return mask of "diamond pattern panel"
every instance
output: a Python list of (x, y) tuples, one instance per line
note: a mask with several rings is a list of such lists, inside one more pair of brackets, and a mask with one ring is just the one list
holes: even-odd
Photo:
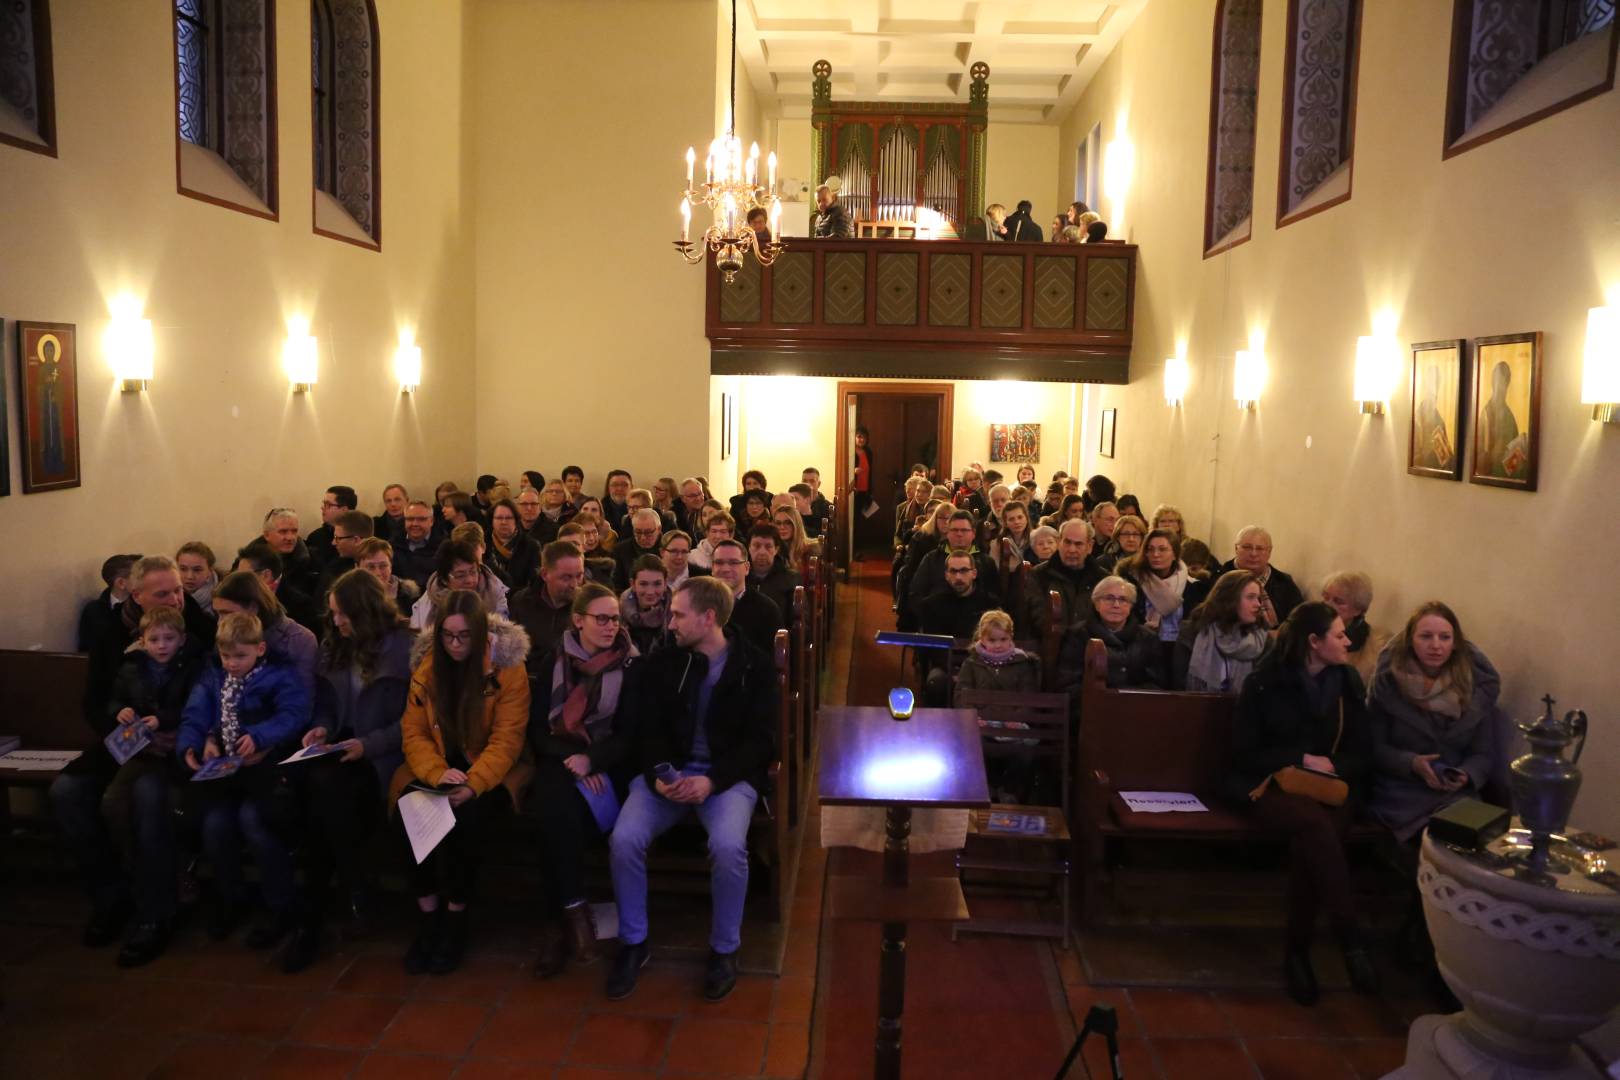
[(787, 252), (778, 256), (773, 268), (772, 318), (776, 324), (810, 324), (813, 316), (813, 277), (814, 255), (808, 252)]
[(1033, 322), (1035, 327), (1043, 329), (1071, 329), (1075, 321), (1075, 259), (1067, 257), (1048, 257), (1035, 258), (1034, 276), (1035, 288)]
[(1086, 330), (1122, 331), (1127, 329), (1127, 280), (1128, 260), (1121, 258), (1101, 258), (1091, 257), (1087, 264), (1085, 323)]
[(917, 254), (895, 253), (881, 253), (877, 261), (877, 322), (884, 325), (917, 325), (919, 260)]
[(931, 255), (929, 263), (928, 323), (934, 326), (968, 327), (969, 321), (971, 255)]
[(986, 327), (1022, 327), (1023, 276), (1024, 260), (1022, 256), (984, 256), (982, 263), (982, 276), (980, 310), (980, 325)]
[(729, 324), (742, 323), (757, 323), (762, 319), (761, 299), (762, 269), (757, 259), (749, 257), (744, 259), (742, 267), (731, 284), (727, 284), (722, 277), (720, 287), (719, 312), (721, 321)]
[(823, 323), (839, 325), (860, 325), (866, 323), (866, 256), (860, 253), (844, 252), (827, 254), (824, 263), (823, 299)]

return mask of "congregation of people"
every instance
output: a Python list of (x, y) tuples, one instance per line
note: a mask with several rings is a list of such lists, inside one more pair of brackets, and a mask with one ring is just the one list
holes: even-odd
[[(117, 964), (138, 967), (162, 955), (197, 884), (196, 863), (211, 870), (206, 934), (278, 952), (281, 969), (294, 973), (314, 962), (334, 913), (346, 938), (374, 930), (383, 874), (406, 868), (420, 921), (403, 961), (411, 973), (450, 973), (464, 961), (481, 850), (497, 820), (521, 814), (537, 831), (545, 929), (534, 974), (547, 978), (600, 956), (587, 893), (586, 851), (606, 845), (621, 943), (606, 979), (609, 998), (627, 997), (650, 956), (646, 856), (656, 838), (691, 816), (707, 831), (713, 914), (702, 992), (717, 1001), (733, 989), (749, 875), (748, 830), (777, 751), (774, 640), (831, 513), (815, 468), (774, 496), (758, 471), (724, 504), (699, 476), (636, 487), (628, 471), (609, 472), (600, 497), (585, 492), (583, 470), (570, 465), (557, 480), (524, 471), (518, 488), (487, 474), (468, 492), (442, 483), (430, 503), (390, 484), (375, 515), (361, 510), (355, 489), (337, 484), (323, 493), (319, 525), (306, 534), (296, 509), (271, 508), (256, 535), (224, 558), (200, 539), (178, 543), (174, 554), (114, 554), (101, 567), (105, 589), (81, 609), (78, 647), (89, 659), (83, 719), (101, 735), (144, 735), (126, 761), (108, 746), (75, 758), (50, 786), (51, 804), (90, 894), (85, 946), (118, 945)], [(411, 857), (398, 800), (415, 791), (448, 801), (455, 825), (423, 859)]]
[[(1241, 528), (1224, 563), (1206, 543), (1189, 535), (1181, 511), (1164, 503), (1145, 514), (1141, 502), (1100, 475), (1082, 483), (1060, 471), (1044, 490), (1027, 464), (1009, 478), (974, 464), (950, 484), (935, 484), (926, 465), (914, 466), (895, 514), (892, 576), (899, 629), (950, 638), (966, 647), (956, 664), (942, 648), (917, 650), (926, 703), (948, 706), (955, 690), (1065, 691), (1077, 702), (1090, 642), (1105, 646), (1108, 687), (1236, 695), (1235, 724), (1225, 795), (1265, 829), (1287, 838), (1291, 852), (1283, 972), (1290, 995), (1305, 1005), (1318, 1000), (1309, 947), (1319, 913), (1326, 912), (1354, 987), (1372, 993), (1379, 987), (1362, 915), (1354, 907), (1345, 837), (1353, 820), (1367, 820), (1387, 828), (1389, 862), (1413, 881), (1418, 839), (1432, 815), (1462, 798), (1481, 796), (1501, 769), (1494, 728), (1501, 681), (1489, 658), (1465, 635), (1457, 613), (1439, 600), (1417, 606), (1394, 635), (1372, 626), (1373, 582), (1364, 571), (1334, 572), (1321, 583), (1320, 600), (1308, 600), (1292, 576), (1273, 563), (1273, 537), (1260, 525)], [(1436, 971), (1413, 889), (1406, 926), (1407, 954), (1430, 967), (1430, 987), (1441, 998), (1448, 994)], [(1043, 679), (1039, 642), (1057, 636), (1056, 671)], [(1028, 789), (1003, 792), (1009, 802), (1030, 800)]]
[[(1082, 201), (1075, 201), (1051, 220), (1046, 231), (1033, 219), (1033, 202), (1021, 199), (1010, 214), (1003, 203), (990, 203), (983, 211), (982, 237), (976, 225), (967, 230), (966, 238), (999, 242), (1052, 243), (1075, 244), (1105, 242), (1108, 238), (1108, 224)], [(857, 236), (857, 222), (833, 185), (824, 182), (815, 191), (815, 209), (810, 216), (810, 237), (823, 239), (848, 239)], [(757, 209), (750, 214), (749, 221), (763, 247), (771, 239), (764, 209)]]

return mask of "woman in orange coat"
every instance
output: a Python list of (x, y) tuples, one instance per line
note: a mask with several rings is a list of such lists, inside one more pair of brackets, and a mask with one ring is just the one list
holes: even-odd
[(458, 968), (466, 948), (466, 908), (473, 881), (479, 833), (491, 816), (514, 806), (533, 770), (522, 758), (531, 696), (524, 664), (531, 644), (524, 629), (488, 612), (478, 594), (465, 589), (450, 592), (413, 650), (414, 672), (401, 725), (404, 762), (391, 785), (396, 799), (406, 786), (446, 791), (457, 824), (416, 868), (415, 885), (423, 923), (404, 960), (408, 972), (448, 973)]

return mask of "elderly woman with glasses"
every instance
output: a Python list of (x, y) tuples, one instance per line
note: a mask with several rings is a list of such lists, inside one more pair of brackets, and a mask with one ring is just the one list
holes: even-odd
[(1114, 526), (1112, 540), (1100, 554), (1093, 558), (1104, 570), (1112, 570), (1116, 565), (1135, 558), (1141, 550), (1148, 531), (1145, 521), (1132, 513), (1120, 516)]
[(580, 587), (571, 605), (571, 627), (564, 633), (552, 673), (548, 701), (536, 701), (527, 735), (537, 770), (528, 797), (533, 801), (541, 840), (541, 874), (547, 920), (535, 974), (545, 979), (560, 974), (571, 962), (582, 966), (596, 960), (596, 936), (584, 885), (583, 856), (588, 843), (609, 833), (634, 771), (630, 758), (631, 742), (617, 716), (625, 697), (626, 675), (640, 655), (622, 623), (620, 602), (610, 589), (594, 582)]
[(1101, 640), (1108, 652), (1107, 686), (1114, 689), (1167, 688), (1169, 684), (1167, 666), (1156, 632), (1145, 626), (1134, 611), (1138, 593), (1136, 586), (1122, 577), (1111, 575), (1096, 583), (1091, 592), (1092, 610), (1084, 623), (1066, 632), (1062, 643), (1059, 664), (1059, 682), (1066, 689), (1076, 689), (1083, 680), (1085, 651), (1091, 639)]

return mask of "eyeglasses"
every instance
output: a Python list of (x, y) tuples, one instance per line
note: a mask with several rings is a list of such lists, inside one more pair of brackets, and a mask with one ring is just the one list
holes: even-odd
[(1116, 539), (1121, 539), (1130, 538), (1141, 539), (1144, 534), (1135, 530), (1116, 530), (1114, 535)]
[(353, 540), (358, 538), (351, 535), (343, 534), (334, 533), (332, 538), (334, 543)]
[(973, 572), (975, 568), (970, 566), (968, 567), (947, 567), (944, 573), (948, 576), (955, 575), (965, 575)]
[(593, 620), (598, 627), (605, 627), (617, 625), (621, 622), (621, 616), (616, 613), (598, 614), (600, 613), (587, 613), (585, 617)]
[(664, 553), (674, 555), (685, 556), (690, 554), (690, 548), (682, 546), (679, 547), (671, 545), (664, 548)]
[(717, 558), (712, 560), (712, 566), (738, 567), (746, 565), (746, 560), (736, 559), (719, 559)]
[(1130, 599), (1122, 595), (1109, 594), (1095, 597), (1094, 601), (1098, 603), (1129, 604), (1133, 602)]
[(456, 632), (445, 630), (440, 631), (441, 640), (448, 644), (458, 645), (471, 643), (473, 636), (472, 631), (464, 631)]

